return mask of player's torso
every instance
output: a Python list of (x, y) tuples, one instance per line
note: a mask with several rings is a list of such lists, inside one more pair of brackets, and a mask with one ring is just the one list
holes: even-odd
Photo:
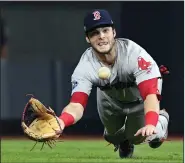
[(93, 53), (91, 48), (89, 51), (86, 55), (88, 55), (85, 57), (89, 57), (88, 63), (89, 63), (88, 69), (87, 69), (83, 71), (88, 71), (89, 76), (93, 86), (97, 87), (107, 95), (114, 99), (127, 103), (127, 102), (131, 102), (136, 101), (141, 98), (136, 84), (134, 76), (133, 76), (131, 68), (129, 64), (129, 56), (127, 53), (127, 47), (125, 46), (123, 41), (119, 40), (116, 41), (117, 51), (117, 58), (113, 67), (109, 67), (111, 71), (111, 75), (108, 79), (104, 80), (99, 78), (98, 75), (98, 70), (103, 66), (104, 66), (97, 58)]

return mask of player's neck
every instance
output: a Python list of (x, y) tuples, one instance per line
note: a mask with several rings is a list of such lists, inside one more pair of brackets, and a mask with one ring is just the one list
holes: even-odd
[(95, 54), (100, 62), (102, 62), (104, 65), (109, 66), (113, 66), (115, 62), (116, 58), (116, 46), (114, 45), (111, 51), (107, 54), (105, 54), (103, 55), (96, 52), (95, 53)]

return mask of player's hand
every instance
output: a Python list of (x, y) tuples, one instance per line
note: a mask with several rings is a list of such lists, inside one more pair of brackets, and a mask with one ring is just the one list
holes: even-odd
[(63, 121), (58, 117), (56, 117), (59, 123), (62, 130), (64, 130), (65, 125)]
[(153, 134), (156, 134), (157, 133), (156, 128), (155, 126), (151, 125), (146, 125), (146, 126), (138, 130), (134, 136), (137, 136), (141, 134), (143, 136), (149, 136)]

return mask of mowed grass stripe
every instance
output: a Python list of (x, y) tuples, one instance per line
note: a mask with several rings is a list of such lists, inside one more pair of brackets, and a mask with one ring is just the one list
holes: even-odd
[(42, 144), (38, 143), (33, 151), (30, 151), (35, 142), (28, 140), (1, 140), (1, 162), (42, 162), (48, 163), (57, 162), (116, 162), (140, 162), (144, 163), (151, 162), (183, 162), (183, 141), (173, 141), (165, 142), (160, 148), (156, 149), (151, 149), (147, 144), (139, 145), (135, 146), (134, 158), (130, 159), (119, 159), (118, 152), (114, 152), (113, 149), (114, 149), (113, 145), (107, 146), (107, 142), (100, 140), (93, 140), (89, 141), (81, 140), (64, 140), (64, 142), (60, 142), (56, 143), (56, 146), (51, 149), (46, 145), (44, 147), (42, 151), (40, 151)]

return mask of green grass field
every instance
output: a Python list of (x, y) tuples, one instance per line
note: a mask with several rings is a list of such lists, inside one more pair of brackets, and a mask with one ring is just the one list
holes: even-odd
[(31, 152), (30, 150), (34, 144), (34, 142), (30, 140), (1, 140), (1, 163), (27, 162), (42, 162), (46, 163), (59, 162), (82, 162), (86, 163), (91, 162), (138, 162), (146, 163), (153, 162), (162, 162), (160, 163), (168, 162), (172, 162), (176, 163), (179, 162), (183, 163), (183, 141), (168, 141), (163, 144), (160, 148), (154, 149), (150, 148), (147, 144), (139, 145), (135, 146), (135, 150), (133, 158), (129, 159), (120, 159), (118, 156), (118, 152), (113, 152), (113, 145), (107, 146), (106, 142), (102, 140), (66, 140), (63, 142), (58, 142), (56, 146), (52, 150), (46, 145), (41, 152), (40, 149), (43, 144), (38, 143), (36, 147)]

